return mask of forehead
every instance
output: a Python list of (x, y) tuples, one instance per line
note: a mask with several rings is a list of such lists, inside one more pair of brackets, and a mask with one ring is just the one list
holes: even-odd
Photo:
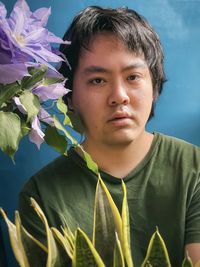
[(120, 57), (125, 59), (123, 60), (129, 60), (127, 59), (133, 60), (133, 58), (141, 59), (141, 60), (145, 61), (144, 58), (144, 54), (139, 51), (137, 51), (137, 52), (132, 49), (128, 48), (128, 46), (120, 39), (114, 34), (109, 32), (104, 32), (95, 35), (90, 40), (87, 45), (81, 48), (79, 59), (79, 66), (85, 62), (87, 62), (97, 60), (103, 64), (108, 64), (109, 60), (113, 58), (113, 63), (115, 60), (115, 56)]

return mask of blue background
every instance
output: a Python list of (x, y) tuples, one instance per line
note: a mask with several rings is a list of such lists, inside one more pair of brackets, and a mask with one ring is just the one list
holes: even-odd
[[(159, 131), (166, 134), (175, 136), (200, 146), (200, 51), (200, 1), (184, 0), (128, 0), (112, 0), (108, 1), (104, 0), (29, 0), (27, 1), (32, 11), (38, 8), (51, 6), (52, 12), (47, 26), (49, 30), (60, 37), (62, 37), (73, 16), (80, 10), (89, 5), (100, 5), (106, 7), (112, 7), (127, 6), (134, 9), (147, 18), (159, 34), (164, 47), (166, 76), (168, 80), (164, 87), (163, 93), (159, 99), (156, 107), (155, 118), (152, 119), (147, 127), (152, 131)], [(0, 204), (7, 212), (9, 217), (13, 219), (14, 210), (17, 209), (18, 195), (19, 191), (23, 184), (29, 177), (43, 166), (59, 155), (46, 145), (42, 145), (40, 151), (25, 138), (21, 143), (15, 158), (15, 166), (7, 156), (0, 152)], [(6, 247), (8, 266), (11, 267), (17, 266), (10, 250), (5, 224), (1, 221), (3, 232), (3, 236)], [(9, 13), (15, 2), (14, 0), (4, 0), (2, 1), (6, 6)]]

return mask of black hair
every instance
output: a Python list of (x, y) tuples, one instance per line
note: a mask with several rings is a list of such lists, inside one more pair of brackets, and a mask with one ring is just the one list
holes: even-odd
[(103, 8), (96, 6), (90, 6), (79, 13), (74, 19), (62, 39), (71, 41), (71, 45), (66, 45), (62, 44), (60, 47), (60, 51), (66, 56), (71, 68), (63, 62), (59, 70), (67, 79), (66, 85), (69, 89), (73, 90), (73, 79), (76, 68), (78, 64), (81, 51), (82, 48), (88, 49), (92, 38), (99, 33), (105, 32), (110, 32), (120, 39), (128, 49), (136, 54), (144, 56), (145, 61), (146, 61), (150, 71), (152, 79), (154, 100), (149, 120), (154, 114), (154, 106), (155, 100), (162, 90), (165, 80), (165, 76), (163, 64), (163, 53), (161, 44), (158, 36), (146, 19), (135, 11), (124, 7), (115, 9), (109, 8)]

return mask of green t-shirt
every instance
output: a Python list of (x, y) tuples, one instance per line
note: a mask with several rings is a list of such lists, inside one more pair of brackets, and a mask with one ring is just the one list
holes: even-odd
[[(126, 185), (127, 189), (131, 228), (131, 239), (133, 259), (136, 267), (139, 267), (145, 257), (148, 244), (151, 237), (157, 226), (166, 244), (170, 257), (172, 265), (176, 267), (180, 266), (184, 255), (184, 245), (190, 243), (200, 242), (200, 148), (183, 141), (157, 133), (155, 133), (152, 145), (147, 155), (133, 171), (123, 179)], [(40, 220), (32, 209), (29, 204), (29, 197), (33, 196), (41, 206), (47, 218), (50, 225), (58, 227), (66, 222), (73, 231), (78, 224), (91, 238), (92, 232), (94, 198), (97, 181), (97, 176), (87, 168), (84, 160), (72, 149), (69, 151), (68, 157), (62, 156), (51, 163), (30, 179), (24, 187), (20, 195), (20, 213), (22, 222), (26, 229), (42, 240), (43, 236), (43, 231)], [(121, 180), (101, 171), (101, 175), (121, 212), (122, 196)]]

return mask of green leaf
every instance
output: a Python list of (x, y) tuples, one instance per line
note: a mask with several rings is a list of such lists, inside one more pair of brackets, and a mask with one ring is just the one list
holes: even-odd
[(113, 266), (113, 258), (115, 245), (116, 241), (115, 232), (116, 232), (115, 227), (115, 223), (113, 214), (111, 206), (106, 193), (100, 181), (101, 180), (98, 180), (95, 197), (94, 223), (93, 226), (93, 244), (96, 249), (100, 255), (106, 266)]
[(68, 110), (67, 114), (72, 124), (73, 129), (79, 133), (82, 134), (84, 133), (84, 127), (82, 122), (81, 121), (79, 116), (75, 112)]
[(122, 186), (124, 195), (123, 199), (122, 208), (122, 241), (122, 250), (123, 250), (126, 261), (128, 267), (132, 267), (134, 266), (133, 264), (131, 251), (130, 234), (130, 229), (129, 212), (127, 200), (127, 195), (125, 183), (124, 183), (122, 179)]
[(72, 267), (105, 267), (104, 263), (103, 262), (98, 253), (85, 233), (79, 228), (78, 227), (76, 234), (75, 251), (73, 257), (72, 263)]
[(116, 243), (114, 253), (114, 262), (113, 266), (116, 267), (125, 267), (124, 257), (123, 254), (121, 244), (118, 237), (117, 232), (116, 234)]
[(20, 84), (19, 84), (16, 82), (11, 84), (6, 85), (0, 84), (0, 107), (2, 107), (3, 103), (4, 103), (11, 100), (14, 96), (20, 92), (21, 88)]
[(67, 141), (65, 137), (59, 133), (55, 127), (47, 126), (45, 130), (45, 134), (44, 138), (47, 144), (52, 147), (57, 151), (62, 154), (66, 153), (67, 147)]
[(22, 104), (26, 109), (27, 113), (27, 121), (30, 121), (33, 117), (37, 115), (40, 109), (40, 103), (38, 97), (36, 96), (30, 92), (28, 91), (26, 91), (22, 93), (24, 94), (19, 95), (21, 96), (19, 97)]
[(19, 142), (22, 137), (21, 130), (21, 124), (19, 116), (13, 113), (9, 112), (0, 112), (0, 146), (1, 150), (7, 154), (13, 159), (14, 155), (18, 148)]
[(63, 98), (59, 98), (57, 101), (56, 105), (57, 105), (58, 110), (59, 110), (63, 113), (64, 117), (63, 125), (64, 123), (64, 125), (68, 125), (72, 127), (72, 125), (70, 119), (67, 115), (68, 108), (67, 107), (67, 106), (62, 99)]
[(44, 78), (42, 84), (45, 86), (51, 85), (57, 83), (59, 83), (63, 81), (63, 79), (58, 77), (47, 77), (49, 78)]
[(96, 163), (93, 160), (89, 154), (84, 150), (82, 146), (78, 144), (77, 146), (77, 150), (79, 150), (81, 154), (82, 154), (84, 159), (86, 162), (88, 168), (98, 175), (99, 175), (98, 167)]
[(54, 124), (57, 129), (62, 131), (65, 135), (70, 141), (72, 144), (72, 145), (77, 146), (78, 144), (77, 140), (73, 137), (65, 127), (60, 123), (59, 119), (55, 116), (53, 117), (54, 119)]
[(155, 233), (152, 236), (148, 247), (147, 254), (143, 263), (141, 267), (149, 266), (145, 264), (147, 264), (147, 262), (150, 262), (153, 267), (161, 267), (159, 266), (166, 267), (171, 267), (171, 266), (167, 249), (163, 240), (157, 229)]
[(45, 76), (47, 71), (47, 67), (43, 65), (42, 64), (41, 68), (29, 68), (29, 73), (31, 76), (24, 77), (21, 82), (21, 88), (24, 89), (30, 89), (38, 83), (43, 81), (44, 76)]
[(31, 129), (29, 123), (28, 123), (24, 120), (21, 118), (21, 132), (23, 137), (27, 135)]

